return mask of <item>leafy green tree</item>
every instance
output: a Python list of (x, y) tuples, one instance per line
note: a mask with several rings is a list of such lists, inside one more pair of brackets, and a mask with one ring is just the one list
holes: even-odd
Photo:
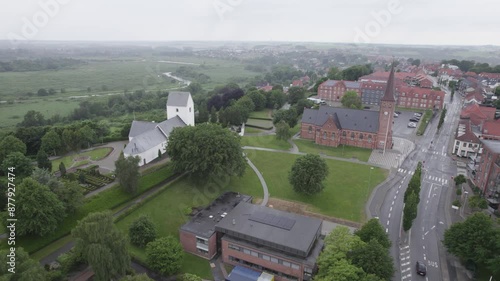
[(251, 91), (246, 94), (253, 102), (255, 107), (255, 110), (258, 111), (263, 110), (266, 106), (266, 97), (260, 92), (256, 90), (252, 91)]
[(298, 116), (295, 107), (293, 107), (287, 110), (282, 109), (275, 112), (273, 116), (273, 124), (275, 125), (279, 123), (279, 122), (283, 120), (284, 121), (288, 124), (290, 128), (292, 128), (296, 126), (298, 122)]
[(20, 127), (31, 127), (44, 126), (46, 123), (45, 119), (42, 113), (39, 112), (34, 110), (30, 110), (25, 114), (22, 122), (17, 125)]
[(43, 88), (41, 88), (37, 91), (37, 95), (40, 96), (48, 96), (49, 94), (47, 90)]
[(122, 232), (117, 229), (113, 223), (113, 218), (110, 212), (101, 212), (90, 214), (78, 222), (77, 226), (72, 231), (72, 236), (76, 241), (75, 252), (82, 255), (92, 268), (95, 273), (95, 281), (106, 281), (119, 278), (125, 275), (126, 270), (130, 268), (130, 257), (127, 250), (127, 242), (126, 237)]
[(390, 257), (388, 249), (380, 244), (377, 239), (373, 239), (368, 242), (364, 246), (353, 249), (353, 251), (348, 254), (351, 260), (353, 265), (363, 269), (367, 274), (372, 274), (378, 277), (383, 280), (390, 280), (393, 275), (395, 270), (391, 256)]
[(450, 228), (445, 231), (444, 236), (443, 245), (447, 248), (448, 252), (456, 256), (465, 261), (470, 260), (478, 264), (484, 264), (498, 256), (498, 252), (500, 251), (498, 240), (500, 239), (500, 233), (499, 229), (495, 227), (492, 220), (486, 214), (478, 212), (471, 215), (464, 221), (453, 224)]
[(279, 109), (285, 104), (286, 98), (285, 93), (284, 95), (283, 91), (277, 90), (273, 90), (267, 93), (266, 94), (266, 107), (270, 109)]
[(356, 81), (362, 76), (367, 75), (373, 72), (371, 65), (367, 64), (368, 65), (356, 65), (343, 70), (342, 73), (342, 78), (345, 80), (352, 81)]
[(464, 175), (462, 174), (459, 175), (454, 178), (455, 184), (457, 186), (462, 184), (466, 182), (466, 179)]
[(188, 273), (185, 273), (181, 275), (179, 279), (181, 280), (179, 281), (202, 281), (202, 278), (196, 275)]
[(62, 177), (64, 177), (66, 174), (66, 168), (64, 163), (62, 162), (60, 162), (59, 166), (59, 170)]
[(447, 111), (446, 106), (445, 106), (441, 112), (440, 117), (438, 124), (438, 131), (441, 128), (444, 123), (444, 120), (446, 116)]
[(289, 173), (289, 181), (293, 188), (296, 192), (310, 195), (315, 194), (319, 192), (325, 188), (323, 182), (326, 178), (328, 174), (328, 167), (324, 159), (321, 159), (319, 155), (307, 154), (296, 159)]
[(292, 105), (296, 104), (298, 101), (305, 98), (305, 89), (302, 87), (290, 87), (288, 91), (288, 102)]
[(317, 93), (318, 89), (319, 86), (324, 82), (328, 80), (328, 78), (327, 77), (323, 77), (319, 79), (315, 84), (313, 88), (313, 92)]
[(495, 96), (499, 97), (500, 95), (500, 86), (498, 87), (496, 87), (494, 94), (495, 92)]
[(147, 263), (152, 269), (157, 271), (164, 275), (170, 276), (178, 273), (181, 267), (184, 253), (182, 248), (179, 242), (175, 238), (171, 236), (159, 238), (147, 244), (146, 249)]
[(14, 152), (18, 152), (24, 155), (26, 155), (27, 149), (26, 145), (19, 139), (13, 135), (9, 135), (5, 137), (0, 141), (0, 164), (4, 160), (7, 155)]
[(3, 161), (1, 166), (2, 170), (3, 171), (7, 171), (8, 168), (13, 167), (15, 168), (15, 174), (17, 178), (22, 178), (31, 175), (32, 171), (33, 171), (33, 167), (31, 163), (31, 160), (19, 152), (14, 152), (7, 155), (7, 156)]
[(37, 164), (38, 168), (43, 169), (45, 169), (49, 171), (52, 171), (52, 163), (49, 159), (47, 155), (43, 149), (42, 150), (41, 148), (37, 154)]
[(73, 151), (75, 151), (80, 148), (82, 142), (82, 138), (79, 131), (77, 129), (76, 131), (69, 128), (65, 128), (62, 134), (62, 139), (67, 148), (68, 148)]
[(137, 157), (129, 157), (125, 158), (122, 152), (116, 162), (115, 160), (115, 173), (121, 187), (125, 192), (133, 194), (136, 193), (139, 183), (138, 184), (140, 174), (139, 171), (139, 166), (140, 158), (136, 156)]
[(44, 280), (47, 278), (47, 273), (38, 261), (31, 259), (26, 251), (21, 247), (17, 247), (15, 253), (15, 274), (9, 271), (10, 265), (9, 266), (10, 258), (9, 256), (10, 252), (8, 249), (0, 251), (0, 280), (5, 281)]
[(96, 139), (96, 135), (94, 130), (87, 125), (85, 125), (78, 130), (78, 135), (81, 137), (80, 142), (82, 143), (86, 143), (88, 148), (90, 148), (93, 143), (94, 143)]
[(303, 114), (304, 108), (312, 108), (310, 107), (314, 106), (314, 102), (310, 100), (306, 99), (302, 99), (298, 101), (296, 107), (297, 115), (299, 115), (299, 116)]
[(51, 190), (47, 187), (30, 178), (25, 178), (18, 187), (16, 195), (17, 205), (16, 204), (17, 232), (20, 236), (31, 234), (40, 236), (44, 236), (51, 233), (56, 229), (58, 224), (62, 221), (65, 215), (63, 204)]
[(473, 195), (475, 196), (472, 196), (468, 199), (469, 207), (473, 209), (481, 209), (483, 210), (488, 208), (488, 205), (487, 200), (477, 195)]
[(196, 122), (194, 123), (198, 124), (208, 122), (210, 117), (210, 114), (207, 109), (206, 103), (199, 107), (199, 112), (197, 116), (196, 117)]
[(210, 123), (217, 123), (218, 119), (217, 114), (217, 112), (214, 106), (211, 108), (210, 115)]
[(357, 109), (361, 109), (362, 107), (361, 99), (355, 91), (352, 91), (350, 90), (345, 92), (341, 100), (342, 105), (347, 108)]
[(132, 244), (142, 248), (146, 246), (151, 241), (155, 240), (156, 236), (156, 228), (155, 226), (148, 216), (142, 215), (133, 222), (132, 223), (129, 228), (129, 237)]
[(291, 137), (290, 128), (288, 124), (283, 120), (281, 120), (276, 126), (276, 137), (278, 140), (282, 140), (286, 141), (287, 140)]
[(384, 248), (389, 249), (391, 245), (391, 242), (389, 238), (384, 229), (380, 223), (378, 219), (373, 218), (364, 224), (361, 228), (357, 230), (354, 234), (360, 237), (363, 242), (369, 243), (372, 239), (376, 239)]
[(408, 196), (407, 202), (405, 202), (405, 205), (403, 215), (403, 227), (404, 231), (408, 231), (411, 228), (413, 221), (417, 216), (417, 212), (419, 197), (419, 195), (414, 193), (410, 193)]
[(240, 144), (240, 137), (216, 124), (202, 124), (195, 127), (191, 126), (180, 128), (176, 128), (171, 132), (167, 148), (167, 152), (170, 156), (174, 166), (177, 171), (186, 172), (195, 179), (206, 179), (211, 177), (230, 176), (242, 176), (245, 170), (246, 164)]
[(59, 135), (54, 129), (50, 130), (43, 136), (41, 140), (42, 140), (41, 148), (45, 150), (48, 153), (53, 152), (53, 156), (57, 155), (57, 151), (61, 148), (61, 139)]
[(342, 74), (338, 67), (331, 67), (328, 72), (327, 75), (328, 79), (335, 80), (341, 80), (343, 79)]

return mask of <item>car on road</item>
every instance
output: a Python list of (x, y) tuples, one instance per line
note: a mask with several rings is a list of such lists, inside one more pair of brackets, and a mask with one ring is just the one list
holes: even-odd
[(419, 261), (417, 261), (416, 264), (416, 270), (418, 275), (425, 276), (426, 274), (426, 267), (424, 263)]
[(410, 122), (409, 124), (408, 122), (408, 127), (411, 128), (416, 128), (417, 127), (416, 123), (412, 122)]
[(418, 123), (419, 121), (420, 120), (416, 118), (412, 118), (408, 120), (411, 122), (413, 122)]

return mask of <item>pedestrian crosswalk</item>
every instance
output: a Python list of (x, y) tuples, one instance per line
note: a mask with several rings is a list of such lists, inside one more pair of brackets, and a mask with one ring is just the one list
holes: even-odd
[[(444, 185), (447, 184), (448, 184), (448, 179), (443, 178), (438, 176), (428, 175), (424, 175), (424, 179), (430, 181), (436, 182)], [(407, 170), (399, 167), (398, 172), (404, 174), (413, 175), (414, 173), (414, 171)]]
[(424, 149), (420, 150), (425, 153), (426, 152), (428, 152), (434, 155), (445, 156), (447, 156), (447, 153), (446, 152), (432, 151)]

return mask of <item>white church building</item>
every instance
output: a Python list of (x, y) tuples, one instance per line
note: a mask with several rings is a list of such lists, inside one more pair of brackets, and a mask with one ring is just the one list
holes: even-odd
[(133, 120), (129, 134), (129, 142), (123, 151), (125, 157), (134, 156), (139, 156), (141, 160), (138, 165), (142, 166), (152, 161), (158, 157), (158, 150), (163, 154), (166, 152), (168, 138), (172, 130), (177, 127), (194, 126), (195, 119), (194, 106), (193, 100), (189, 92), (169, 92), (168, 98), (166, 106), (167, 120), (160, 123)]

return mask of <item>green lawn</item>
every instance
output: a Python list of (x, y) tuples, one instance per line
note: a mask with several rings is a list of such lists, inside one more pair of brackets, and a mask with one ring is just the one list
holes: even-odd
[(263, 129), (272, 129), (273, 125), (272, 121), (270, 120), (253, 119), (249, 118), (246, 123), (246, 125), (255, 126), (259, 127)]
[(49, 118), (57, 113), (64, 117), (70, 114), (76, 108), (81, 100), (70, 100), (66, 99), (62, 100), (47, 99), (47, 100), (38, 99), (36, 100), (25, 100), (20, 103), (8, 104), (0, 104), (0, 119), (1, 121), (0, 128), (5, 128), (12, 127), (23, 121), (24, 116), (28, 111), (33, 110), (41, 112), (46, 118)]
[[(290, 129), (290, 132), (292, 136), (299, 132), (301, 128), (301, 124), (299, 121), (296, 126)], [(300, 118), (299, 119), (300, 121)]]
[[(139, 180), (139, 185), (138, 192), (134, 195), (126, 193), (117, 185), (92, 197), (87, 199), (81, 207), (73, 214), (67, 216), (52, 235), (43, 237), (28, 236), (18, 237), (16, 243), (30, 253), (32, 253), (41, 249), (59, 239), (69, 234), (72, 228), (76, 226), (78, 220), (82, 220), (88, 213), (109, 210), (133, 199), (167, 178), (173, 174), (173, 170), (172, 165), (167, 165), (152, 173), (142, 176)], [(6, 248), (8, 245), (1, 244), (0, 248)]]
[(252, 151), (248, 156), (258, 169), (262, 172), (268, 186), (271, 197), (275, 197), (287, 200), (303, 202), (310, 205), (311, 211), (322, 213), (326, 215), (362, 223), (365, 219), (364, 206), (373, 188), (380, 183), (386, 178), (388, 171), (380, 168), (375, 167), (372, 171), (369, 165), (364, 165), (341, 161), (330, 160), (326, 159), (327, 164), (329, 168), (329, 174), (325, 182), (325, 189), (318, 194), (310, 196), (295, 193), (288, 181), (288, 173), (291, 167), (298, 155), (261, 151)]
[(417, 130), (417, 135), (423, 135), (428, 125), (428, 123), (433, 114), (432, 110), (428, 109), (429, 110), (426, 110), (422, 117), (420, 121), (420, 124)]
[[(251, 168), (247, 166), (246, 172), (242, 178), (235, 178), (210, 186), (204, 185), (200, 186), (196, 186), (187, 179), (182, 179), (174, 183), (152, 199), (116, 223), (120, 230), (127, 234), (129, 226), (136, 218), (142, 214), (149, 215), (152, 220), (156, 225), (159, 236), (171, 235), (178, 238), (178, 231), (181, 225), (190, 220), (185, 211), (192, 207), (201, 206), (205, 206), (222, 193), (229, 190), (251, 195), (255, 198), (263, 198), (262, 188), (257, 177)], [(208, 262), (205, 260), (192, 255), (187, 254), (183, 263), (182, 272), (187, 272), (196, 274), (204, 278), (212, 279)], [(145, 260), (145, 255), (144, 250), (136, 247), (130, 247), (130, 253), (140, 260)]]
[(266, 130), (254, 128), (253, 127), (249, 127), (245, 126), (245, 134), (261, 133), (266, 132)]
[(106, 147), (97, 148), (90, 151), (79, 153), (73, 154), (60, 158), (56, 159), (52, 161), (52, 170), (57, 171), (61, 162), (63, 162), (66, 168), (68, 169), (73, 166), (77, 167), (78, 166), (89, 163), (88, 159), (80, 159), (77, 161), (75, 161), (76, 158), (85, 157), (89, 157), (93, 161), (101, 160), (102, 159), (111, 152), (112, 148)]
[(321, 153), (330, 156), (346, 158), (355, 158), (361, 161), (366, 162), (368, 161), (372, 150), (368, 149), (349, 146), (329, 147), (316, 144), (313, 141), (301, 139), (299, 140), (294, 140), (294, 142), (298, 147), (300, 152), (315, 154)]
[(271, 109), (263, 109), (265, 110), (251, 112), (250, 114), (250, 118), (265, 118), (272, 119), (271, 115), (272, 111)]
[(241, 145), (244, 146), (248, 146), (268, 148), (282, 150), (289, 150), (292, 146), (286, 141), (276, 139), (276, 135), (266, 135), (264, 136), (243, 136), (241, 139)]

